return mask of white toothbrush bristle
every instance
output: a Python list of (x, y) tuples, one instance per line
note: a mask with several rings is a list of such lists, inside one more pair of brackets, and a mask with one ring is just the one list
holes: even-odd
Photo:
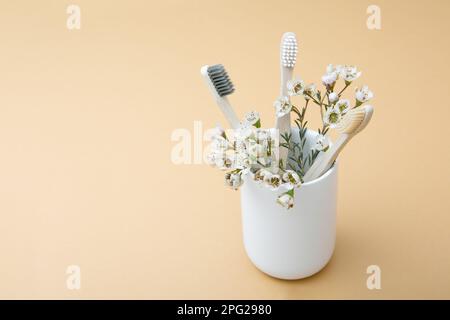
[(295, 66), (297, 53), (298, 51), (297, 41), (295, 35), (296, 34), (290, 33), (284, 36), (282, 43), (282, 48), (281, 61), (283, 66), (286, 67), (292, 68)]

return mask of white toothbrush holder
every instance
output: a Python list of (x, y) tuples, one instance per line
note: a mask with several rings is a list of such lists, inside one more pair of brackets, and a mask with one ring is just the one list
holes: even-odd
[[(251, 177), (247, 175), (241, 190), (241, 203), (244, 245), (248, 256), (256, 267), (272, 277), (289, 280), (301, 279), (312, 275), (320, 271), (330, 261), (335, 246), (336, 226), (337, 189), (338, 165), (336, 164), (318, 179), (305, 183), (299, 188), (295, 189), (295, 199), (294, 207), (288, 210), (277, 203), (276, 199), (281, 192), (273, 191), (253, 181)], [(306, 149), (309, 149), (317, 133), (308, 129)], [(297, 131), (293, 129), (293, 137), (298, 135)]]

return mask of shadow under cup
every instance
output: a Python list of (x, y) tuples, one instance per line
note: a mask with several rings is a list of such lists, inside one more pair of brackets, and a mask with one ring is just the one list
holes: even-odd
[[(293, 280), (308, 277), (320, 271), (329, 261), (334, 251), (336, 234), (337, 181), (338, 171), (338, 166), (336, 162), (324, 175), (312, 181), (305, 183), (295, 190), (294, 207), (288, 210), (277, 203), (277, 198), (281, 192), (272, 190), (253, 181), (250, 175), (245, 176), (243, 185), (241, 189), (241, 204), (244, 245), (248, 256), (255, 266), (265, 273), (276, 278)], [(308, 153), (318, 133), (314, 131), (307, 130), (305, 149)], [(292, 129), (293, 138), (298, 137), (298, 130)]]

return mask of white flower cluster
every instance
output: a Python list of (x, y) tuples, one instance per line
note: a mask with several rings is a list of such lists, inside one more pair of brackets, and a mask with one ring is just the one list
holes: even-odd
[(291, 170), (279, 170), (275, 173), (269, 170), (263, 168), (259, 170), (254, 174), (253, 179), (258, 183), (264, 185), (274, 191), (287, 190), (278, 197), (277, 202), (284, 207), (288, 208), (292, 208), (294, 204), (294, 188), (297, 188), (301, 186), (301, 180), (299, 176), (295, 171)]
[(222, 170), (228, 170), (225, 174), (225, 184), (233, 189), (237, 190), (243, 183), (243, 176), (248, 174), (252, 177), (254, 181), (267, 187), (274, 191), (279, 190), (283, 192), (278, 199), (278, 203), (288, 208), (293, 207), (293, 189), (298, 188), (301, 184), (300, 176), (294, 170), (285, 170), (279, 167), (279, 144), (277, 131), (273, 129), (261, 129), (259, 115), (255, 112), (251, 112), (246, 115), (242, 125), (237, 130), (233, 131), (232, 138), (228, 138), (225, 132), (222, 128), (216, 128), (212, 138), (211, 149), (208, 155), (208, 162), (212, 165)]
[(326, 69), (326, 73), (322, 77), (322, 82), (326, 87), (328, 91), (333, 91), (334, 86), (336, 82), (339, 78), (343, 79), (347, 85), (348, 85), (355, 80), (360, 77), (361, 73), (355, 66), (344, 65), (344, 66), (340, 65), (334, 66), (331, 64), (329, 64)]
[(232, 170), (226, 173), (225, 180), (226, 184), (235, 190), (242, 185), (242, 175), (263, 168), (270, 168), (278, 166), (278, 155), (279, 151), (278, 138), (274, 129), (261, 129), (259, 115), (255, 112), (249, 112), (246, 116), (244, 121), (239, 128), (233, 132), (232, 137), (228, 138), (223, 129), (217, 127), (212, 139), (211, 150), (208, 156), (208, 162), (212, 165), (222, 170)]
[[(328, 105), (325, 105), (325, 112), (323, 116), (323, 122), (331, 128), (335, 128), (341, 120), (344, 115), (351, 109), (350, 101), (346, 99), (341, 99), (340, 97), (343, 90), (341, 92), (337, 93), (333, 91), (337, 80), (340, 78), (345, 81), (345, 85), (344, 89), (348, 87), (353, 81), (360, 77), (361, 73), (355, 66), (334, 66), (330, 64), (327, 66), (326, 73), (321, 79), (327, 90)], [(373, 94), (366, 85), (360, 89), (356, 88), (355, 95), (355, 107), (359, 106), (363, 103), (369, 101), (373, 96)]]
[[(326, 152), (329, 148), (329, 140), (326, 135), (330, 129), (336, 128), (345, 115), (352, 109), (360, 106), (373, 98), (373, 94), (366, 85), (356, 89), (354, 104), (342, 97), (343, 91), (362, 75), (354, 65), (334, 65), (329, 64), (321, 80), (326, 89), (322, 91), (313, 84), (306, 84), (300, 77), (287, 82), (287, 96), (280, 97), (273, 103), (277, 117), (282, 117), (292, 112), (297, 118), (293, 120), (297, 128), (298, 138), (293, 139), (291, 134), (282, 134), (283, 141), (279, 141), (279, 133), (274, 129), (262, 129), (259, 114), (255, 112), (251, 112), (246, 115), (240, 127), (227, 137), (223, 129), (217, 128), (212, 140), (211, 151), (208, 157), (210, 164), (222, 170), (226, 170), (225, 183), (233, 189), (238, 189), (243, 183), (243, 176), (248, 174), (255, 182), (280, 193), (277, 202), (288, 209), (294, 206), (294, 190), (302, 185), (303, 177), (308, 168), (313, 164), (320, 152)], [(307, 122), (305, 116), (307, 109), (312, 103), (319, 107), (322, 120), (322, 127), (318, 129), (318, 134), (310, 150), (304, 149), (306, 142)], [(290, 156), (287, 164), (279, 159), (279, 147), (288, 148)], [(304, 107), (298, 107), (290, 101), (295, 97), (302, 97), (305, 101)]]

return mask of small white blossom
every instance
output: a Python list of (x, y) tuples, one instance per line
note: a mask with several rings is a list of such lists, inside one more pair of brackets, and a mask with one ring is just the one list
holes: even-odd
[(276, 174), (271, 174), (265, 182), (270, 186), (272, 190), (275, 190), (279, 188), (282, 182), (280, 175)]
[(212, 166), (216, 166), (216, 164), (219, 158), (223, 159), (223, 155), (222, 155), (215, 153), (212, 152), (207, 155), (207, 163)]
[(328, 73), (323, 76), (322, 77), (322, 83), (326, 86), (331, 88), (335, 84), (336, 80), (337, 82), (338, 74), (333, 72), (334, 73)]
[(268, 170), (264, 169), (259, 169), (254, 175), (253, 180), (259, 183), (263, 183), (264, 181), (265, 175), (269, 173), (270, 175), (270, 172)]
[(241, 158), (247, 164), (248, 168), (252, 167), (256, 168), (260, 166), (270, 166), (276, 162), (276, 158), (278, 154), (278, 150), (279, 146), (277, 144), (278, 140), (273, 137), (271, 131), (269, 130), (252, 127), (246, 128), (241, 128), (237, 129), (235, 136), (234, 148), (238, 154), (242, 153), (246, 155), (236, 159), (242, 163)]
[[(229, 153), (232, 152), (232, 146), (229, 141), (220, 135), (214, 135), (210, 147), (210, 152), (207, 157), (207, 162), (211, 165), (223, 170), (231, 167), (232, 163), (231, 159), (229, 157)], [(228, 157), (227, 155), (228, 152)]]
[(315, 84), (310, 84), (306, 86), (303, 93), (306, 100), (309, 100), (311, 97), (317, 100), (318, 100), (317, 93), (317, 89)]
[(212, 141), (211, 146), (212, 152), (224, 152), (230, 148), (231, 146), (228, 140), (224, 138), (221, 136), (215, 136)]
[(265, 145), (255, 142), (257, 141), (253, 141), (249, 143), (247, 150), (249, 156), (255, 158), (255, 159), (263, 157), (267, 155), (267, 149), (263, 146)]
[(368, 86), (364, 86), (360, 89), (356, 88), (355, 93), (356, 100), (362, 103), (366, 102), (373, 98), (373, 93), (369, 90)]
[(214, 139), (218, 138), (219, 137), (225, 138), (226, 137), (224, 129), (219, 125), (218, 124), (215, 128), (211, 129), (211, 138)]
[(289, 80), (287, 84), (287, 88), (289, 96), (295, 96), (302, 95), (305, 89), (305, 85), (303, 80), (299, 79), (295, 79), (293, 80)]
[(288, 97), (280, 97), (274, 102), (274, 106), (276, 110), (276, 115), (277, 117), (281, 117), (287, 114), (291, 111), (292, 107)]
[(345, 80), (347, 82), (345, 83), (350, 83), (360, 77), (361, 73), (355, 66), (350, 66), (346, 65), (342, 67), (341, 68), (339, 74), (341, 78)]
[(327, 90), (328, 91), (332, 91), (341, 71), (341, 66), (335, 66), (335, 67), (331, 64), (329, 64), (326, 69), (326, 73), (322, 78), (322, 83), (326, 86)]
[(336, 92), (331, 92), (328, 97), (328, 98), (330, 102), (331, 103), (335, 103), (339, 98), (338, 94), (334, 93)]
[(341, 99), (335, 105), (335, 109), (336, 107), (343, 116), (350, 108), (350, 104), (349, 100), (345, 99)]
[(324, 123), (330, 126), (330, 128), (335, 128), (340, 121), (341, 119), (341, 115), (340, 110), (334, 107), (330, 107), (325, 113), (324, 116), (324, 120), (323, 118)]
[(320, 134), (316, 137), (316, 141), (314, 146), (313, 147), (314, 150), (321, 151), (325, 151), (328, 149), (329, 145), (329, 141), (324, 135)]
[(254, 111), (251, 111), (244, 116), (244, 120), (243, 125), (252, 126), (258, 128), (261, 126), (259, 113)]
[(234, 135), (237, 141), (238, 140), (245, 140), (253, 136), (254, 134), (254, 128), (250, 125), (247, 123), (242, 123), (240, 127), (235, 130)]
[(224, 153), (223, 162), (223, 166), (221, 167), (219, 167), (219, 169), (224, 170), (230, 169), (234, 169), (236, 164), (236, 158), (237, 156), (234, 150), (228, 150)]
[(267, 170), (264, 174), (263, 179), (263, 181), (265, 185), (269, 185), (270, 183), (270, 181), (272, 174), (271, 172)]
[(271, 136), (269, 131), (265, 129), (258, 129), (254, 131), (255, 135), (254, 135), (256, 140), (261, 142), (262, 141), (266, 141), (270, 140)]
[(292, 208), (294, 204), (294, 197), (287, 193), (284, 193), (278, 197), (277, 202), (284, 207), (288, 209)]
[(229, 172), (225, 174), (225, 181), (226, 185), (230, 187), (235, 190), (237, 190), (243, 183), (242, 177), (240, 172)]
[(235, 162), (234, 167), (238, 169), (240, 169), (244, 171), (248, 171), (248, 170), (251, 165), (251, 160), (247, 153), (243, 152), (237, 152), (234, 159), (235, 159)]
[(224, 152), (222, 153), (212, 153), (208, 154), (207, 160), (210, 165), (218, 168), (222, 170), (226, 169), (225, 165), (226, 159), (225, 153)]
[(299, 176), (295, 171), (291, 170), (286, 170), (283, 174), (282, 179), (284, 183), (282, 184), (289, 189), (289, 190), (295, 188), (300, 187), (301, 183), (300, 177)]
[(326, 72), (327, 74), (336, 73), (338, 76), (341, 73), (342, 67), (343, 66), (339, 65), (333, 66), (333, 64), (329, 64), (326, 68)]

